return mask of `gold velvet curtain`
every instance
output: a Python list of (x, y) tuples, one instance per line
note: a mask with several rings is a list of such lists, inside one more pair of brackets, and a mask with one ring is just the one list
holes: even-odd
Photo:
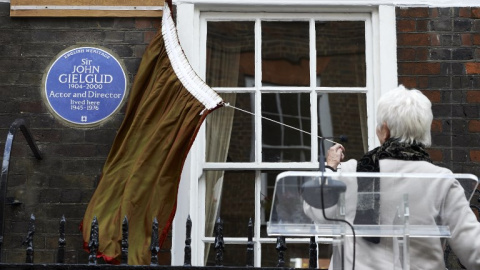
[[(104, 166), (99, 184), (88, 206), (84, 217), (82, 229), (85, 248), (88, 248), (92, 218), (96, 216), (99, 222), (99, 243), (98, 256), (104, 258), (107, 262), (116, 263), (120, 262), (122, 232), (121, 225), (125, 215), (129, 221), (129, 251), (128, 264), (133, 265), (150, 265), (150, 245), (153, 219), (157, 218), (159, 226), (159, 245), (165, 240), (175, 213), (178, 185), (186, 156), (201, 124), (210, 111), (192, 93), (191, 89), (186, 88), (172, 66), (172, 62), (167, 53), (171, 48), (178, 49), (178, 43), (172, 45), (165, 41), (160, 30), (145, 52), (132, 87), (124, 120), (113, 143), (111, 150)], [(221, 100), (210, 88), (209, 95), (218, 97), (214, 101)], [(176, 33), (171, 25), (170, 33)], [(163, 23), (167, 15), (165, 9)], [(174, 25), (170, 16), (170, 24)]]

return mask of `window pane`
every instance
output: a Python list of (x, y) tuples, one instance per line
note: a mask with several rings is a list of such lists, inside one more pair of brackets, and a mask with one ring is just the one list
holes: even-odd
[[(368, 142), (366, 108), (366, 94), (330, 93), (319, 96), (319, 109), (318, 113), (319, 125), (319, 136), (333, 137), (333, 140), (342, 144), (346, 148), (345, 155), (345, 161), (353, 158), (359, 160), (368, 149)], [(326, 142), (325, 147), (326, 151), (333, 144)]]
[(316, 40), (317, 62), (317, 86), (334, 87), (362, 87), (366, 86), (365, 40), (365, 22), (361, 21), (330, 21), (328, 22), (316, 22)]
[[(273, 198), (276, 178), (282, 171), (266, 171), (261, 173), (261, 209), (262, 221), (260, 233), (260, 237), (264, 238), (269, 237), (266, 230), (266, 223), (272, 220), (278, 222), (278, 216), (286, 216), (281, 214), (289, 209), (302, 209), (303, 201), (299, 200), (296, 201), (292, 200), (281, 202), (279, 204), (278, 198)], [(282, 196), (293, 198), (302, 198), (299, 194), (300, 190), (294, 188), (289, 190), (286, 189), (282, 190)], [(303, 220), (306, 222), (311, 222), (311, 219), (306, 216), (303, 212), (298, 212), (290, 218), (296, 221)], [(273, 200), (276, 201), (275, 209), (272, 209)], [(284, 220), (285, 224), (289, 222), (289, 220)]]
[(311, 142), (310, 135), (283, 125), (284, 124), (294, 127), (307, 132), (311, 131), (310, 102), (310, 97), (308, 93), (266, 93), (262, 95), (262, 116), (280, 122), (281, 124), (270, 121), (266, 119), (262, 119), (262, 160), (265, 162), (295, 162), (310, 161), (310, 150)]
[(250, 217), (253, 220), (255, 212), (255, 171), (205, 171), (206, 183), (206, 200), (205, 204), (206, 212), (206, 229), (205, 236), (214, 236), (214, 223), (219, 216), (223, 220), (224, 226), (223, 233), (224, 237), (246, 237), (248, 230), (248, 224)]
[(317, 247), (318, 253), (318, 261), (317, 263), (318, 269), (328, 269), (329, 267), (332, 254), (332, 245), (330, 244), (326, 244), (318, 243)]
[[(214, 111), (207, 117), (206, 126), (207, 147), (206, 162), (250, 162), (254, 161), (254, 136), (255, 132), (254, 123), (254, 116), (250, 114), (228, 107), (224, 107)], [(254, 94), (246, 93), (222, 93), (221, 95), (224, 101), (250, 112), (254, 112)]]
[(262, 223), (260, 234), (260, 237), (268, 237), (266, 230), (266, 223), (270, 220), (272, 201), (273, 203), (273, 197), (276, 179), (277, 175), (283, 171), (265, 171), (261, 173), (261, 199), (260, 197), (261, 212), (260, 210)]
[(309, 65), (309, 26), (308, 22), (276, 22), (262, 21), (262, 85), (293, 86), (310, 86)]
[(207, 36), (206, 83), (212, 87), (244, 87), (247, 76), (254, 76), (254, 22), (207, 22)]

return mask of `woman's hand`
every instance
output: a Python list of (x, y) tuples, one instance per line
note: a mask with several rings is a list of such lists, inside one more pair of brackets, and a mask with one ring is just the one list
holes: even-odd
[(344, 159), (344, 155), (343, 152), (345, 151), (344, 147), (340, 144), (335, 144), (328, 150), (327, 157), (327, 166), (329, 166), (336, 170), (341, 161)]

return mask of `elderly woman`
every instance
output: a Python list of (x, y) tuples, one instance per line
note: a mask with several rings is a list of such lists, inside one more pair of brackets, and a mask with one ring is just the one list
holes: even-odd
[[(416, 173), (451, 174), (450, 170), (432, 164), (425, 147), (431, 144), (430, 130), (432, 119), (431, 103), (420, 91), (399, 86), (383, 95), (378, 103), (376, 132), (381, 145), (367, 153), (358, 161), (354, 160), (343, 162), (345, 148), (339, 144), (332, 146), (327, 153), (327, 168), (334, 171), (338, 169), (345, 172)], [(451, 247), (462, 263), (468, 269), (480, 269), (480, 224), (470, 208), (463, 189), (455, 179), (404, 180), (400, 184), (396, 184), (393, 194), (387, 198), (381, 197), (379, 204), (382, 205), (382, 200), (400, 200), (403, 193), (408, 193), (411, 209), (416, 212), (411, 217), (412, 224), (436, 224), (449, 226), (451, 237), (448, 241)], [(358, 237), (356, 241), (356, 256), (355, 269), (393, 269), (394, 255), (392, 238)], [(437, 238), (410, 238), (410, 269), (445, 269), (443, 254), (444, 242)], [(346, 210), (346, 219), (353, 224), (376, 224), (387, 219), (379, 209), (357, 209), (357, 194), (363, 191), (372, 190), (372, 181), (364, 183), (357, 179), (350, 179), (345, 196), (347, 201)], [(348, 237), (345, 244), (345, 269), (352, 269), (353, 240)], [(304, 203), (304, 212), (315, 221), (323, 222), (323, 215), (321, 210)], [(383, 191), (381, 181), (377, 191)], [(326, 209), (326, 213), (334, 213), (330, 209)], [(334, 252), (333, 259), (336, 260), (338, 255)]]

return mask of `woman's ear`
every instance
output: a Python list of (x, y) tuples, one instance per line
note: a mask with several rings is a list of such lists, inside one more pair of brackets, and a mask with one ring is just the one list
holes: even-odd
[(387, 140), (390, 138), (390, 130), (385, 122), (378, 128), (377, 129), (377, 136), (381, 144), (382, 144)]
[(390, 130), (387, 125), (387, 123), (383, 123), (382, 126), (382, 130), (383, 140), (385, 141), (389, 139), (390, 137)]

